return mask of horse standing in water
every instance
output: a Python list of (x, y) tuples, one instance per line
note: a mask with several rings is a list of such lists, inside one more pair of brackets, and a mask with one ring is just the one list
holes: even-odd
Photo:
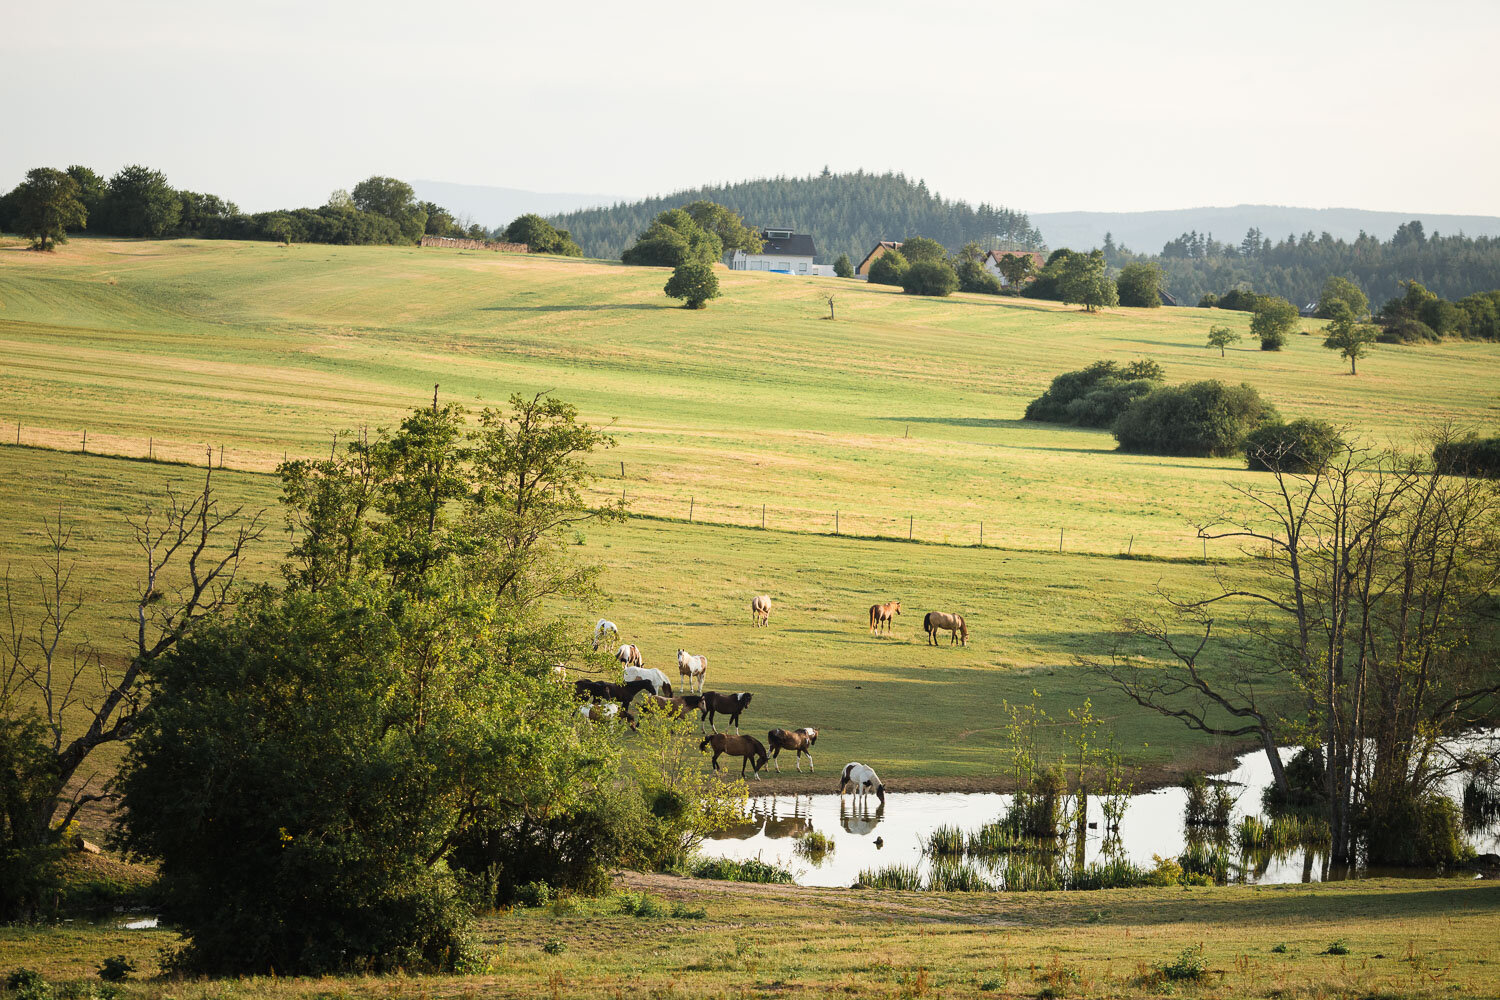
[(938, 631), (947, 630), (951, 631), (950, 645), (960, 642), (966, 647), (968, 635), (966, 624), (962, 614), (939, 612), (928, 612), (924, 618), (924, 629), (928, 636), (929, 643), (934, 646), (938, 645)]
[(852, 790), (856, 803), (873, 792), (883, 807), (885, 800), (885, 789), (874, 769), (859, 762), (851, 762), (843, 769), (838, 789), (841, 801), (847, 790)]
[(870, 630), (872, 634), (879, 634), (883, 631), (888, 634), (893, 634), (893, 621), (894, 617), (901, 614), (901, 602), (897, 600), (882, 604), (872, 605), (869, 611)]

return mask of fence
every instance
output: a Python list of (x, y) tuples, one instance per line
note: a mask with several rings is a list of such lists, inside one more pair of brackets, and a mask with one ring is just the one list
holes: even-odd
[[(745, 499), (730, 500), (699, 495), (689, 487), (672, 494), (650, 493), (637, 487), (640, 480), (610, 477), (597, 479), (587, 495), (599, 503), (624, 498), (632, 515), (689, 523), (868, 539), (890, 539), (940, 545), (1200, 562), (1209, 560), (1209, 546), (1190, 530), (1115, 531), (1064, 524), (1019, 522), (1013, 513), (997, 511), (993, 517), (979, 515), (967, 520), (918, 515), (914, 513), (882, 514), (837, 505), (791, 505)], [(6, 428), (1, 439), (7, 445), (201, 467), (209, 464), (234, 471), (268, 474), (289, 458), (310, 457), (271, 448), (231, 447), (219, 444), (40, 427), (32, 428), (17, 424)], [(1214, 556), (1239, 555), (1217, 551)]]

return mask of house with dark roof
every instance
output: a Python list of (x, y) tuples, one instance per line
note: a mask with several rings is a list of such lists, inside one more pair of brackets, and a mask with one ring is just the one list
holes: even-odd
[(814, 264), (815, 248), (812, 235), (798, 234), (787, 228), (767, 228), (762, 231), (763, 247), (758, 253), (748, 253), (741, 249), (733, 251), (728, 262), (729, 269), (800, 275), (832, 274), (831, 266)]
[(870, 266), (881, 256), (888, 252), (900, 249), (903, 244), (899, 241), (880, 241), (866, 256), (855, 269), (855, 274), (864, 277), (868, 276)]

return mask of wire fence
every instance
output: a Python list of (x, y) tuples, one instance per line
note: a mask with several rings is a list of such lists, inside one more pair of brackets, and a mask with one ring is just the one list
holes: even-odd
[[(641, 490), (639, 474), (635, 479), (600, 477), (587, 494), (597, 503), (624, 498), (631, 515), (687, 523), (866, 539), (895, 540), (927, 544), (1199, 562), (1238, 553), (1216, 553), (1190, 529), (1153, 529), (1133, 532), (1061, 523), (1026, 523), (1012, 512), (962, 519), (915, 512), (892, 514), (843, 507), (838, 504), (791, 504), (701, 496), (688, 488), (670, 495)], [(209, 442), (193, 443), (176, 439), (27, 426), (18, 422), (0, 435), (4, 445), (154, 462), (270, 475), (288, 459), (319, 457), (268, 448), (234, 447)]]

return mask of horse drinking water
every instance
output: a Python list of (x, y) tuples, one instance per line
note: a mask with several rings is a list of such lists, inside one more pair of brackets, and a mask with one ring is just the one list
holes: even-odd
[(865, 798), (873, 791), (882, 806), (885, 801), (885, 789), (874, 769), (859, 762), (851, 762), (843, 769), (838, 789), (841, 801), (847, 790), (852, 790), (856, 803)]

